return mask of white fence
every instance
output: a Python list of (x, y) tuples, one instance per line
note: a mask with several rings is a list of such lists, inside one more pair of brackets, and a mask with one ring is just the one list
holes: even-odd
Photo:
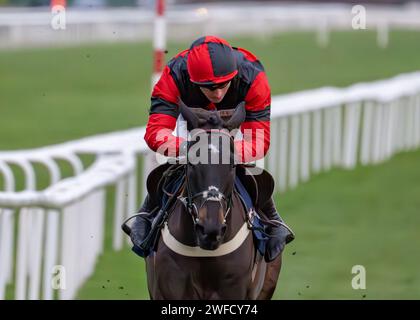
[[(115, 207), (111, 209), (113, 213), (113, 249), (118, 250), (124, 246), (123, 235), (120, 226), (124, 218), (134, 213), (139, 204), (137, 196), (139, 186), (144, 191), (144, 179), (153, 165), (154, 156), (143, 142), (144, 128), (92, 137), (59, 145), (33, 150), (9, 152), (0, 152), (0, 166), (5, 188), (0, 194), (0, 299), (4, 299), (7, 284), (14, 284), (14, 299), (53, 299), (55, 291), (52, 286), (54, 266), (61, 265), (65, 267), (66, 289), (57, 290), (59, 299), (73, 299), (84, 282), (93, 272), (98, 255), (102, 253), (104, 242), (104, 221), (106, 206), (105, 186), (115, 185)], [(347, 88), (324, 88), (274, 97), (272, 103), (271, 148), (265, 159), (265, 166), (275, 177), (277, 191), (284, 191), (308, 180), (311, 175), (334, 167), (353, 168), (359, 163), (366, 165), (382, 162), (398, 152), (420, 148), (420, 72), (397, 76), (389, 80), (357, 84)], [(50, 186), (44, 190), (35, 190), (38, 177), (34, 167), (34, 163), (40, 163), (47, 168), (50, 175)], [(25, 175), (25, 191), (15, 191), (16, 179), (12, 166), (18, 166)], [(61, 169), (58, 163), (59, 159), (70, 164), (75, 176), (61, 180)], [(92, 154), (96, 156), (93, 164), (85, 169), (81, 159), (83, 154)], [(143, 173), (141, 178), (136, 175), (139, 164)], [(139, 155), (144, 159), (140, 163), (136, 162)]]
[[(35, 150), (10, 152), (0, 152), (0, 171), (3, 175), (4, 191), (0, 193), (0, 299), (5, 298), (5, 284), (12, 282), (15, 286), (14, 299), (53, 299), (52, 274), (55, 265), (63, 265), (65, 269), (66, 289), (59, 291), (59, 298), (66, 299), (73, 298), (78, 288), (94, 270), (96, 260), (103, 248), (104, 224), (106, 200), (105, 195), (105, 187), (112, 184), (116, 185), (116, 193), (114, 213), (115, 223), (113, 245), (114, 249), (121, 249), (123, 244), (123, 236), (120, 230), (120, 222), (129, 214), (135, 212), (137, 204), (136, 178), (137, 174), (136, 154), (146, 151), (146, 146), (142, 138), (145, 129), (135, 129), (119, 133), (114, 133)], [(33, 164), (40, 164), (46, 167), (50, 175), (50, 187), (40, 191), (35, 190), (38, 177)], [(25, 177), (25, 191), (15, 192), (16, 181), (11, 165), (21, 168)], [(62, 169), (57, 160), (66, 161), (73, 169), (74, 177), (60, 180)], [(81, 158), (85, 154), (96, 154), (94, 163), (85, 171)], [(15, 223), (18, 227), (15, 235)]]
[[(330, 30), (353, 30), (352, 23), (356, 14), (352, 12), (353, 5), (334, 3), (315, 4), (299, 3), (253, 3), (226, 3), (221, 4), (172, 5), (168, 7), (166, 16), (168, 39), (189, 41), (205, 34), (215, 34), (221, 36), (258, 35), (264, 38), (274, 33), (299, 30), (303, 31), (316, 32), (318, 44), (327, 45)], [(129, 8), (84, 10), (69, 8), (66, 12), (66, 30), (55, 30), (51, 27), (52, 15), (50, 9), (46, 7), (38, 10), (31, 8), (30, 10), (4, 9), (0, 10), (0, 48), (7, 48), (33, 46), (52, 46), (84, 43), (152, 40), (154, 12), (152, 8), (137, 7)], [(366, 5), (366, 29), (378, 31), (378, 44), (385, 47), (388, 42), (388, 32), (393, 29), (420, 30), (420, 6), (414, 2), (398, 6)]]

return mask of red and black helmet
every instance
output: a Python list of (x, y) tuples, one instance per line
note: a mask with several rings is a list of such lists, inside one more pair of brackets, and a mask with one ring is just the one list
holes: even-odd
[(204, 86), (218, 84), (229, 81), (238, 73), (237, 64), (232, 47), (230, 45), (226, 40), (215, 36), (206, 36), (198, 39), (193, 42), (188, 53), (187, 63), (187, 67), (191, 82)]

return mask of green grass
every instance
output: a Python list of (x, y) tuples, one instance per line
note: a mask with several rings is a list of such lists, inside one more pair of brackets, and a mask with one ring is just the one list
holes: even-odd
[[(389, 162), (373, 167), (360, 167), (353, 171), (336, 170), (317, 176), (308, 183), (300, 186), (295, 190), (277, 197), (277, 203), (281, 213), (296, 232), (297, 239), (288, 246), (285, 256), (283, 268), (275, 298), (284, 299), (362, 299), (364, 294), (369, 299), (420, 299), (420, 252), (417, 247), (420, 242), (420, 196), (420, 151), (398, 155)], [(354, 275), (351, 271), (354, 265), (363, 265), (366, 270), (366, 290), (354, 290), (350, 284)]]
[[(304, 299), (337, 298), (361, 299), (364, 294), (368, 298), (420, 298), (418, 269), (420, 257), (414, 245), (419, 242), (418, 231), (419, 219), (415, 209), (419, 207), (418, 165), (420, 154), (416, 152), (399, 156), (387, 164), (376, 167), (359, 168), (351, 172), (336, 170), (316, 177), (308, 183), (277, 197), (279, 211), (297, 233), (297, 239), (287, 248), (276, 298)], [(150, 99), (151, 43), (138, 44), (94, 45), (74, 48), (17, 50), (0, 52), (0, 150), (29, 148), (67, 141), (93, 134), (140, 126), (146, 124)], [(234, 46), (241, 46), (255, 53), (265, 65), (273, 95), (328, 85), (346, 86), (356, 82), (380, 79), (420, 69), (420, 33), (395, 31), (390, 33), (390, 46), (386, 49), (377, 48), (375, 32), (360, 31), (333, 33), (328, 48), (318, 48), (313, 33), (297, 33), (283, 34), (266, 39), (242, 38), (229, 39)], [(105, 252), (99, 259), (95, 273), (79, 292), (78, 299), (148, 299), (143, 261), (127, 248), (115, 253), (111, 248), (111, 210), (107, 214), (107, 223)], [(351, 267), (358, 264), (365, 265), (367, 272), (367, 291), (356, 291), (351, 288)], [(168, 45), (168, 58), (187, 47), (188, 42)], [(108, 197), (108, 207), (112, 209), (113, 199)]]

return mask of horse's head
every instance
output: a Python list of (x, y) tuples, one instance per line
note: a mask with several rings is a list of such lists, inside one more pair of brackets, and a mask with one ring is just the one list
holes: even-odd
[(194, 219), (195, 231), (198, 243), (201, 248), (209, 250), (217, 249), (223, 241), (227, 226), (226, 222), (230, 211), (232, 194), (234, 186), (235, 172), (235, 151), (233, 137), (230, 130), (238, 128), (245, 118), (245, 109), (243, 103), (237, 106), (229, 120), (225, 120), (219, 112), (200, 109), (191, 109), (180, 103), (180, 111), (187, 122), (190, 133), (190, 140), (188, 144), (187, 167), (187, 194), (189, 201), (189, 210)]

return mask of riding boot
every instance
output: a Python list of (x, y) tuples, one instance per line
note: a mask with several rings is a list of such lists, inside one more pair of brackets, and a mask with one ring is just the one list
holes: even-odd
[[(131, 226), (131, 232), (130, 237), (132, 242), (137, 250), (140, 251), (139, 249), (141, 244), (150, 232), (152, 223), (155, 217), (158, 210), (153, 210), (157, 207), (153, 204), (151, 199), (149, 195), (147, 195), (142, 206), (141, 207)], [(149, 254), (145, 252), (146, 257)], [(142, 255), (142, 253), (139, 254)]]
[(284, 222), (280, 217), (276, 210), (274, 202), (272, 198), (270, 198), (261, 209), (262, 213), (266, 219), (268, 219), (270, 223), (266, 229), (266, 233), (270, 236), (266, 244), (265, 259), (266, 262), (270, 262), (277, 258), (278, 255), (282, 253), (285, 245), (294, 240), (295, 236), (293, 232)]

